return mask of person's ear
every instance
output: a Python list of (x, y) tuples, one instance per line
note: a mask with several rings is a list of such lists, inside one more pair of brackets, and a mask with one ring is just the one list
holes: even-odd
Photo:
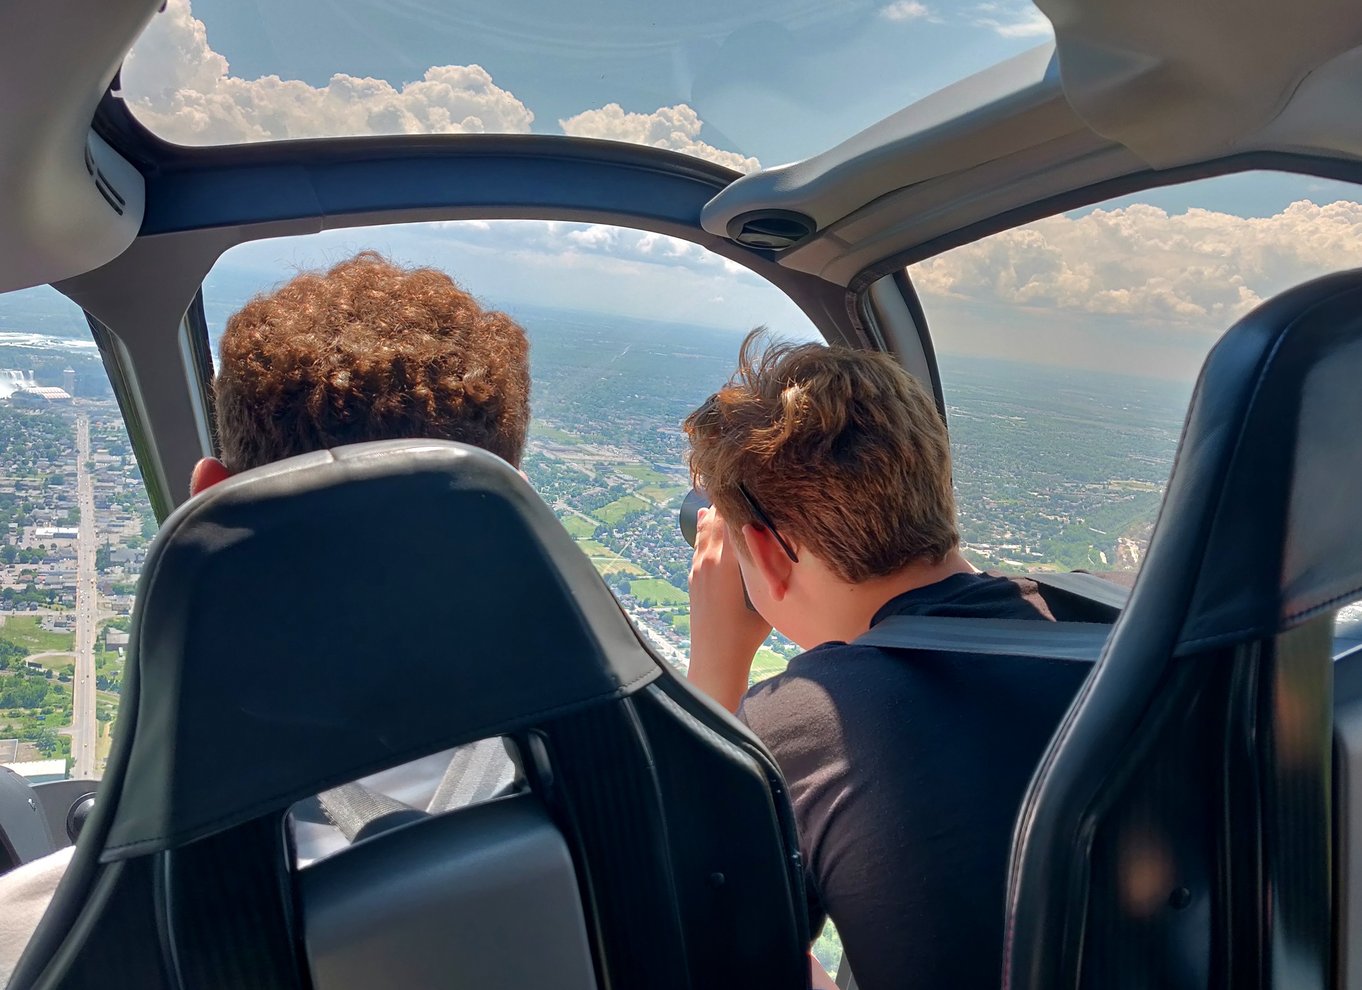
[(765, 527), (748, 524), (742, 527), (742, 534), (749, 552), (749, 557), (754, 569), (766, 585), (768, 597), (777, 602), (783, 600), (789, 588), (793, 563), (780, 544)]
[(201, 459), (196, 465), (192, 473), (190, 483), (190, 492), (191, 496), (197, 495), (216, 484), (231, 477), (231, 473), (221, 461), (215, 458), (210, 457)]

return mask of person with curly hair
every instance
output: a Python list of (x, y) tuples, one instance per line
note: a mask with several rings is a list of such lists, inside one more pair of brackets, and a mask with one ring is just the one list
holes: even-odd
[(214, 385), (216, 425), (222, 460), (207, 458), (195, 468), (190, 490), (195, 493), (230, 475), (294, 455), (370, 440), (413, 438), (446, 439), (485, 448), (519, 468), (528, 430), (530, 381), (527, 338), (522, 328), (503, 313), (486, 311), (445, 273), (431, 268), (403, 268), (372, 252), (363, 252), (322, 272), (303, 272), (274, 291), (256, 296), (229, 319), (219, 345), (220, 358)]
[[(685, 421), (693, 480), (715, 506), (701, 511), (692, 566), (690, 681), (747, 723), (772, 751), (788, 784), (805, 863), (813, 933), (830, 917), (837, 927), (858, 985), (865, 990), (903, 986), (996, 987), (1001, 969), (1006, 866), (1015, 814), (1042, 751), (1086, 674), (1086, 665), (956, 653), (891, 650), (855, 641), (888, 615), (1054, 619), (1034, 582), (976, 572), (960, 551), (946, 428), (930, 394), (889, 355), (813, 344), (765, 345), (760, 330), (744, 341), (734, 377)], [(782, 673), (748, 687), (754, 656), (774, 627), (804, 650)]]

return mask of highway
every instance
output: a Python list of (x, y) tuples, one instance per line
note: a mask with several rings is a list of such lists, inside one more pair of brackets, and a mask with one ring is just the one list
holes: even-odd
[(93, 779), (95, 775), (96, 739), (95, 677), (94, 650), (98, 609), (95, 560), (97, 543), (92, 479), (86, 466), (90, 458), (89, 419), (83, 412), (77, 416), (77, 440), (78, 502), (80, 518), (77, 554), (76, 620), (75, 633), (75, 672), (73, 682), (72, 758), (71, 776), (76, 779)]

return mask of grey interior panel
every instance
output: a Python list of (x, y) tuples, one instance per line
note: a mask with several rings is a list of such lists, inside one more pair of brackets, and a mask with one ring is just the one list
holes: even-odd
[(939, 391), (934, 362), (930, 360), (923, 343), (924, 328), (918, 327), (901, 292), (892, 276), (885, 276), (871, 285), (867, 294), (874, 315), (875, 327), (881, 339), (878, 343), (891, 354), (926, 388), (934, 393)]
[(54, 844), (58, 846), (68, 845), (70, 841), (66, 829), (67, 820), (74, 806), (87, 797), (95, 794), (99, 782), (92, 780), (69, 779), (44, 782), (33, 786), (34, 796), (42, 806), (49, 823)]
[[(1182, 0), (1148, 0), (1142, 3), (1095, 3), (1084, 0), (1037, 0), (1037, 5), (1053, 22), (1064, 90), (1075, 109), (1093, 130), (1125, 145), (1156, 168), (1223, 156), (1248, 147), (1268, 147), (1260, 131), (1275, 120), (1289, 118), (1302, 83), (1317, 70), (1362, 44), (1362, 25), (1355, 0), (1298, 0), (1294, 3), (1187, 3)], [(1324, 148), (1358, 150), (1355, 125), (1326, 134)], [(1332, 94), (1334, 101), (1356, 108), (1357, 75)]]
[(1337, 954), (1336, 985), (1341, 990), (1362, 990), (1362, 648), (1340, 659), (1335, 666), (1334, 744), (1335, 818), (1335, 864), (1336, 892), (1335, 945)]
[(482, 990), (521, 990), (529, 987), (592, 990), (596, 985), (579, 890), (567, 844), (534, 798), (524, 795), (426, 820), (364, 843), (303, 872), (301, 880), (302, 925), (315, 990), (357, 990), (379, 986), (466, 987)]
[(124, 54), (157, 7), (156, 0), (138, 0), (93, 5), (76, 0), (47, 0), (41, 3), (0, 4), (0, 32), (7, 38), (22, 38), (24, 43), (6, 45), (0, 68), (0, 220), (0, 292), (55, 281), (102, 265), (122, 252), (138, 234), (144, 207), (143, 176), (90, 130), (91, 119)]
[(16, 772), (0, 765), (0, 865), (7, 859), (16, 866), (37, 859), (55, 850), (59, 844), (54, 842), (44, 807), (34, 795), (27, 781)]

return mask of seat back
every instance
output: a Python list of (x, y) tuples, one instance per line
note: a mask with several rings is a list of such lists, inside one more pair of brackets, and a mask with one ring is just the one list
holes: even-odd
[(1334, 985), (1342, 990), (1362, 990), (1362, 647), (1354, 646), (1335, 663), (1334, 728), (1334, 844), (1336, 886), (1334, 930), (1335, 969)]
[[(188, 502), (167, 521), (150, 551), (139, 587), (116, 744), (95, 810), (80, 837), (72, 865), (14, 976), (13, 987), (346, 987), (376, 972), (464, 974), (481, 987), (517, 985), (552, 966), (561, 986), (803, 986), (807, 922), (789, 807), (774, 762), (747, 730), (700, 698), (649, 653), (598, 576), (544, 504), (509, 465), (482, 450), (443, 442), (397, 441), (309, 454), (243, 474)], [(296, 801), (388, 767), (493, 735), (512, 740), (530, 785), (528, 795), (399, 827), (303, 870), (295, 869), (284, 815)], [(447, 935), (448, 924), (464, 924), (466, 939)]]
[(1017, 824), (1009, 884), (1004, 981), (1009, 988), (1097, 987), (1328, 986), (1332, 919), (1331, 828), (1332, 623), (1335, 610), (1362, 594), (1362, 432), (1362, 272), (1319, 279), (1280, 295), (1238, 322), (1210, 352), (1195, 391), (1170, 483), (1142, 571), (1101, 658), (1070, 710), (1034, 778)]

